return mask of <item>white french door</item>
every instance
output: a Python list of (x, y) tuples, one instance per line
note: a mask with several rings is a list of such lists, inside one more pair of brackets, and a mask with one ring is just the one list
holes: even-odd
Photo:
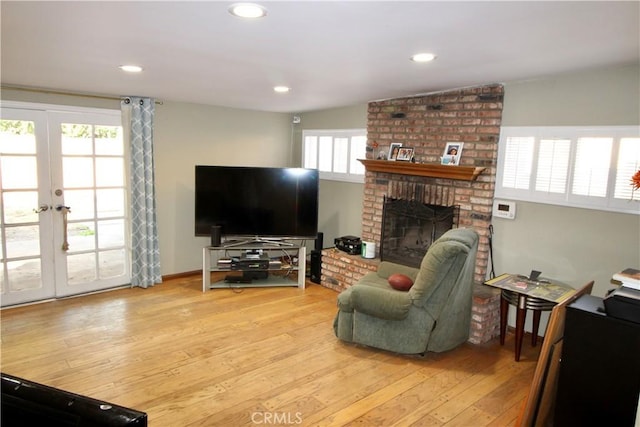
[(126, 205), (128, 191), (125, 169), (125, 154), (120, 111), (99, 110), (65, 111), (51, 109), (7, 108), (2, 106), (0, 125), (0, 278), (2, 306), (91, 292), (130, 283), (130, 266), (128, 228), (129, 221)]

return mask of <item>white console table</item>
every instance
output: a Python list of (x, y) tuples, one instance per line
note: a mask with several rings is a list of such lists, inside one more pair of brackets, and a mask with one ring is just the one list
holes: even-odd
[[(260, 243), (250, 243), (239, 245), (222, 245), (218, 247), (208, 246), (203, 249), (203, 288), (203, 293), (208, 289), (246, 287), (269, 287), (280, 286), (305, 288), (306, 272), (306, 247), (302, 245), (283, 246)], [(250, 268), (246, 269), (232, 268), (230, 263), (221, 263), (220, 261), (235, 258), (240, 258), (249, 251), (257, 251), (261, 251), (271, 260), (280, 260), (282, 264), (270, 265), (267, 270)], [(246, 272), (267, 272), (267, 277), (253, 280), (249, 283), (229, 283), (223, 280), (211, 283), (211, 272), (226, 272), (237, 275)], [(290, 280), (286, 275), (297, 273), (297, 281)]]

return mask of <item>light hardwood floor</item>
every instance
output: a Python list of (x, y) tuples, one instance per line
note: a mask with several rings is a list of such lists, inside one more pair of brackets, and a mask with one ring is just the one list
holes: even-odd
[(496, 339), (484, 345), (467, 344), (442, 354), (428, 353), (423, 357), (405, 356), (339, 342), (333, 334), (332, 324), (336, 309), (336, 292), (311, 283), (305, 291), (294, 288), (248, 288), (240, 290), (220, 289), (202, 293), (200, 276), (171, 280), (149, 289), (125, 289), (5, 310), (1, 312), (2, 333), (2, 372), (146, 412), (152, 427), (281, 425), (324, 426), (513, 426), (532, 379), (539, 347), (533, 348), (526, 339), (520, 362), (514, 362), (513, 337), (510, 333), (503, 348)]

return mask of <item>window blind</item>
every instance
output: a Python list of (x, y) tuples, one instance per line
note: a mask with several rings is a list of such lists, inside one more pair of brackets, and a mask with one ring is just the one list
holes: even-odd
[(634, 173), (640, 169), (640, 128), (636, 126), (603, 126), (595, 127), (502, 127), (498, 153), (498, 163), (495, 196), (502, 198), (640, 214), (640, 191), (633, 192), (630, 180)]

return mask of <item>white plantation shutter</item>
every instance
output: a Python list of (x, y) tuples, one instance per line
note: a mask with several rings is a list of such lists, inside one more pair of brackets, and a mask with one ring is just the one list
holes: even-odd
[(615, 183), (614, 198), (619, 199), (630, 200), (633, 196), (633, 200), (640, 201), (640, 190), (633, 192), (630, 183), (630, 179), (640, 168), (640, 138), (621, 138), (616, 166), (617, 173)]
[(612, 138), (595, 138), (587, 137), (577, 139), (576, 149), (575, 168), (573, 177), (572, 194), (585, 196), (600, 197), (605, 197), (607, 193), (609, 170), (611, 159)]
[(523, 189), (529, 189), (533, 161), (534, 137), (509, 137), (506, 141), (506, 145), (503, 169), (502, 186), (506, 188)]
[(366, 146), (367, 142), (366, 129), (355, 129), (353, 130), (303, 130), (302, 163), (304, 167), (317, 168), (320, 172), (320, 178), (324, 179), (364, 183), (365, 168), (358, 159), (366, 159)]
[(304, 157), (303, 166), (305, 168), (316, 169), (318, 166), (318, 140), (317, 136), (306, 136), (304, 139), (304, 148), (303, 159)]
[(332, 172), (332, 166), (333, 138), (330, 136), (321, 136), (319, 139), (319, 162), (318, 167), (319, 171), (324, 172)]
[(551, 193), (557, 193), (564, 194), (566, 190), (567, 179), (569, 168), (571, 141), (566, 139), (542, 139), (540, 143), (538, 158), (538, 164), (536, 176), (536, 183), (535, 187), (536, 191)]
[(340, 173), (346, 173), (348, 166), (348, 155), (349, 153), (348, 148), (349, 142), (348, 138), (334, 138), (334, 156), (333, 171)]
[(366, 136), (362, 135), (363, 136), (355, 136), (351, 138), (351, 142), (350, 161), (349, 169), (352, 174), (363, 175), (364, 177), (365, 171), (365, 166), (357, 159), (364, 159), (366, 155), (366, 146), (367, 140)]
[(609, 127), (508, 127), (502, 128), (498, 152), (498, 164), (495, 196), (501, 198), (640, 214), (640, 191), (633, 192), (629, 180), (640, 167), (640, 129), (636, 126), (613, 126)]

